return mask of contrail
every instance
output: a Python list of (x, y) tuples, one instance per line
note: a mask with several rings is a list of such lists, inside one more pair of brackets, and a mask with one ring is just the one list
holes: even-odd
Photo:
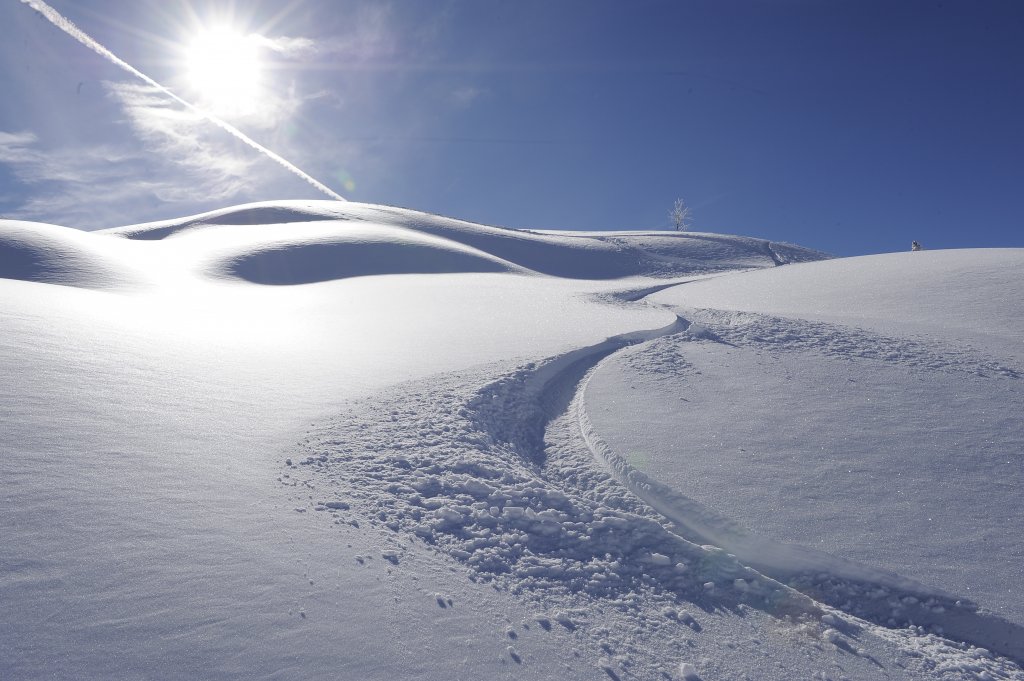
[(331, 198), (342, 201), (347, 200), (313, 177), (279, 155), (255, 141), (227, 122), (203, 110), (178, 96), (170, 90), (132, 66), (103, 46), (42, 0), (21, 0), (21, 2), (31, 7), (55, 26), (114, 64), (159, 90), (177, 102), (269, 158)]

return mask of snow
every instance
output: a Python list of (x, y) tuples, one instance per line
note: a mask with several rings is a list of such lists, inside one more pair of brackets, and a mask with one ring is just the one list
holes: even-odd
[(700, 306), (723, 310), (738, 310), (832, 322), (885, 333), (891, 330), (917, 334), (937, 333), (942, 337), (971, 340), (981, 335), (990, 344), (1000, 339), (1002, 352), (1020, 359), (1020, 270), (1024, 256), (1021, 249), (976, 249), (968, 251), (941, 250), (862, 256), (755, 273), (732, 280), (729, 286), (702, 283), (672, 292), (658, 302), (690, 304), (699, 301)]
[[(677, 494), (674, 504), (685, 508), (694, 537), (711, 537), (776, 577), (820, 563), (821, 570), (877, 587), (888, 603), (895, 588), (923, 593), (938, 620), (950, 620), (948, 600), (974, 602), (999, 616), (973, 618), (963, 636), (995, 636), (1009, 649), (1019, 649), (1024, 606), (1018, 586), (1024, 576), (1024, 552), (1018, 535), (1024, 516), (1014, 497), (1022, 482), (1024, 438), (1018, 419), (1024, 405), (1021, 389), (1022, 285), (1018, 275), (1024, 256), (1019, 250), (899, 254), (802, 265), (689, 284), (655, 293), (649, 299), (693, 322), (689, 331), (634, 349), (606, 362), (587, 385), (587, 414), (604, 447), (629, 461), (630, 468), (666, 486), (652, 504)], [(863, 615), (875, 609), (883, 622), (924, 621), (928, 613), (907, 614), (906, 606), (920, 607), (912, 595), (885, 614), (861, 600), (849, 606)], [(808, 556), (802, 546), (825, 552), (828, 559)], [(826, 565), (835, 558), (850, 559), (848, 565)], [(881, 568), (890, 574), (863, 572), (863, 567)]]
[[(1018, 323), (1013, 276), (1020, 252), (914, 253), (930, 261), (851, 264), (800, 247), (726, 235), (649, 233), (571, 234), (506, 230), (382, 206), (309, 201), (257, 203), (177, 220), (89, 233), (34, 223), (0, 221), (0, 388), (3, 551), (0, 561), (0, 678), (563, 678), (568, 679), (1021, 678), (1018, 510), (1011, 502), (1020, 477)], [(916, 312), (901, 315), (883, 289), (911, 281), (917, 286)], [(823, 299), (808, 297), (806, 286), (828, 280)], [(963, 285), (951, 292), (942, 282), (947, 271)], [(943, 426), (925, 428), (911, 413)]]

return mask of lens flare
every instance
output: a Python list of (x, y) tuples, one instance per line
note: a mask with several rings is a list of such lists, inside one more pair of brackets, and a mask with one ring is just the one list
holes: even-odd
[(351, 192), (355, 190), (355, 181), (346, 169), (339, 169), (332, 174), (334, 178), (346, 191)]

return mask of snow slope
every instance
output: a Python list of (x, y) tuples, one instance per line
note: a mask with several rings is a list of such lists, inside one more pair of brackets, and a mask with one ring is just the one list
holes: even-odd
[[(47, 225), (0, 221), (0, 465), (4, 550), (0, 560), (0, 678), (687, 678), (1021, 678), (1019, 640), (992, 631), (1014, 617), (992, 618), (968, 604), (954, 605), (961, 582), (935, 580), (917, 553), (898, 565), (885, 552), (907, 534), (879, 527), (861, 575), (893, 574), (892, 593), (902, 598), (910, 582), (952, 592), (928, 603), (929, 613), (945, 602), (956, 638), (945, 639), (899, 618), (887, 627), (874, 612), (845, 614), (797, 569), (778, 572), (697, 540), (659, 499), (685, 493), (686, 472), (708, 473), (701, 461), (668, 456), (647, 471), (671, 489), (667, 497), (652, 496), (615, 458), (618, 439), (656, 432), (640, 418), (656, 412), (655, 389), (694, 391), (687, 352), (705, 349), (682, 292), (724, 293), (732, 281), (804, 268), (843, 267), (845, 260), (776, 268), (824, 256), (802, 248), (740, 237), (697, 234), (555, 234), (497, 229), (390, 207), (326, 202), (273, 202), (89, 234)], [(983, 370), (982, 380), (1012, 381), (1014, 368), (1000, 348), (954, 352), (928, 345), (923, 355), (952, 371)], [(712, 476), (714, 517), (746, 524), (758, 501)], [(676, 428), (652, 438), (664, 452), (699, 435), (699, 413), (674, 413)], [(985, 461), (1020, 432), (1005, 418), (974, 429), (972, 439), (999, 438)], [(799, 564), (844, 568), (854, 564), (841, 542)], [(774, 547), (780, 526), (812, 536), (793, 513), (762, 529)], [(622, 384), (629, 372), (651, 378), (643, 399)], [(761, 393), (781, 394), (768, 370), (750, 380)], [(966, 552), (952, 557), (975, 588)], [(846, 499), (834, 512), (857, 518), (854, 500)], [(940, 491), (937, 498), (965, 509), (967, 501)], [(728, 433), (745, 433), (746, 417), (739, 413)], [(993, 590), (1014, 575), (993, 570)], [(977, 269), (998, 276), (996, 265), (978, 261)], [(992, 399), (986, 382), (971, 398)], [(923, 311), (915, 325), (936, 321)]]
[[(726, 545), (772, 574), (788, 574), (806, 568), (803, 546), (890, 572), (872, 575), (847, 567), (850, 577), (889, 588), (898, 587), (897, 576), (919, 582), (909, 588), (929, 597), (953, 596), (998, 614), (991, 626), (1012, 632), (1007, 649), (1020, 650), (1024, 607), (1019, 586), (1024, 576), (1024, 547), (1019, 537), (1024, 517), (1018, 494), (1024, 479), (1024, 435), (1019, 416), (1024, 408), (1024, 323), (1023, 251), (998, 250), (907, 253), (816, 263), (689, 284), (655, 293), (647, 300), (670, 309), (693, 324), (687, 332), (621, 355), (593, 376), (587, 395), (590, 418), (607, 447), (632, 460), (632, 467), (661, 482), (687, 501), (704, 507), (712, 519), (693, 533)], [(759, 541), (746, 548), (750, 533), (796, 546)], [(909, 616), (896, 607), (888, 614), (897, 620)]]

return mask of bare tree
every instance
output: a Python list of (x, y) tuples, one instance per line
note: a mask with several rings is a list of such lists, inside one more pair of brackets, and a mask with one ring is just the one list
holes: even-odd
[(671, 220), (676, 231), (685, 231), (690, 228), (692, 220), (691, 210), (681, 198), (677, 198), (672, 209), (669, 214)]

